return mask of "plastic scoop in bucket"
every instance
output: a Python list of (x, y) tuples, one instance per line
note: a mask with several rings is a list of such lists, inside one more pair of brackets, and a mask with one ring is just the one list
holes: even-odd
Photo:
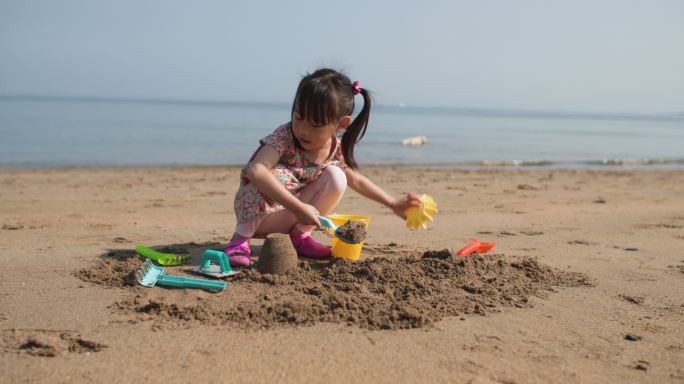
[(411, 207), (405, 210), (406, 220), (406, 227), (414, 229), (427, 229), (427, 221), (433, 221), (433, 217), (432, 215), (438, 212), (436, 203), (433, 198), (428, 195), (424, 194), (420, 198), (421, 204), (417, 207)]
[[(352, 244), (347, 243), (341, 240), (332, 234), (329, 233), (332, 249), (333, 257), (354, 260), (359, 260), (363, 247), (363, 242)], [(330, 214), (325, 217), (330, 220), (335, 226), (342, 226), (349, 221), (362, 223), (364, 225), (364, 229), (367, 231), (370, 218), (366, 216), (357, 215), (335, 214)], [(327, 231), (331, 231), (329, 228)]]
[(318, 216), (320, 223), (324, 226), (330, 229), (334, 236), (335, 237), (344, 242), (348, 244), (353, 244), (358, 243), (350, 239), (345, 237), (339, 233), (338, 234), (338, 230), (339, 226), (337, 226), (328, 218), (324, 216)]

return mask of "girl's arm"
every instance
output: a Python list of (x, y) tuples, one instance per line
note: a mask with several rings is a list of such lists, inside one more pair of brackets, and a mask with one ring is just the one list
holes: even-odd
[(296, 216), (300, 224), (307, 225), (313, 225), (320, 226), (317, 209), (311, 205), (305, 203), (298, 199), (283, 186), (272, 173), (271, 170), (280, 158), (279, 152), (271, 146), (266, 145), (261, 148), (256, 156), (247, 169), (246, 174), (249, 179), (260, 192), (282, 205)]
[(349, 168), (345, 170), (348, 186), (363, 196), (375, 201), (388, 207), (397, 215), (403, 219), (407, 219), (404, 212), (409, 207), (421, 205), (419, 195), (411, 193), (401, 199), (396, 199), (363, 175)]

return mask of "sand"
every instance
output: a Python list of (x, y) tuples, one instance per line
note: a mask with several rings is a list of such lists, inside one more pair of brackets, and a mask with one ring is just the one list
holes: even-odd
[(297, 253), (288, 235), (286, 234), (274, 233), (267, 236), (263, 244), (256, 266), (260, 273), (269, 274), (276, 274), (281, 275), (288, 272), (297, 266)]
[[(222, 249), (235, 223), (231, 200), (238, 184), (238, 168), (121, 168), (0, 171), (0, 277), (2, 284), (0, 299), (0, 382), (185, 382), (189, 381), (270, 382), (461, 382), (466, 383), (585, 382), (682, 382), (684, 378), (684, 223), (684, 171), (571, 171), (549, 170), (462, 171), (369, 167), (363, 173), (396, 195), (407, 192), (429, 193), (441, 209), (426, 231), (409, 231), (391, 212), (349, 191), (336, 212), (371, 216), (361, 260), (300, 261), (285, 274), (261, 274), (256, 266), (230, 279), (224, 293), (136, 285), (132, 273), (142, 261), (133, 250), (138, 242), (164, 252), (193, 254), (189, 265), (166, 268), (166, 273), (189, 276), (204, 249)], [(491, 253), (454, 258), (453, 252), (473, 239), (497, 243)], [(253, 241), (252, 250), (258, 262), (262, 241)], [(322, 241), (328, 241), (322, 233), (314, 234)]]
[(338, 227), (335, 232), (336, 235), (341, 237), (349, 242), (349, 243), (358, 244), (362, 243), (366, 237), (366, 228), (363, 222), (348, 220), (346, 223)]
[[(376, 330), (418, 328), (431, 325), (447, 316), (476, 313), (481, 315), (499, 312), (501, 307), (530, 307), (532, 296), (544, 297), (555, 287), (572, 287), (593, 285), (582, 274), (550, 269), (529, 258), (508, 258), (501, 255), (475, 255), (471, 257), (453, 257), (450, 251), (434, 252), (429, 250), (419, 257), (396, 257), (389, 246), (384, 257), (373, 257), (354, 262), (339, 258), (314, 264), (302, 261), (292, 266), (274, 260), (271, 242), (278, 237), (269, 234), (256, 268), (242, 268), (242, 274), (231, 280), (231, 288), (245, 292), (239, 295), (197, 295), (197, 300), (189, 300), (185, 290), (150, 290), (136, 285), (133, 276), (141, 262), (135, 254), (100, 260), (93, 266), (78, 271), (76, 275), (85, 282), (117, 286), (127, 291), (126, 298), (114, 304), (116, 309), (134, 321), (154, 320), (157, 327), (191, 326), (190, 322), (250, 329), (312, 325), (323, 322), (340, 323)], [(182, 274), (184, 267), (166, 268), (165, 273)]]

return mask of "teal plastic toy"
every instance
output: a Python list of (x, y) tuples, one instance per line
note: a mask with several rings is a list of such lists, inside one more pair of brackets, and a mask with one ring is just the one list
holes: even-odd
[(215, 292), (219, 292), (225, 289), (226, 283), (221, 281), (216, 281), (200, 279), (187, 278), (179, 276), (174, 276), (163, 274), (164, 268), (154, 265), (150, 259), (147, 259), (136, 273), (136, 278), (140, 285), (151, 287), (156, 284), (161, 285), (172, 286), (186, 288), (197, 288)]
[(240, 273), (231, 269), (228, 258), (225, 253), (214, 250), (207, 250), (202, 253), (201, 257), (200, 266), (192, 269), (192, 271), (198, 273), (217, 278), (221, 278), (235, 275)]

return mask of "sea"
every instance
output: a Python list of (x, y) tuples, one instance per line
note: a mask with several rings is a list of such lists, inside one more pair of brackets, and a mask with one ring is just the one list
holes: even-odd
[[(575, 112), (465, 108), (449, 108), (378, 105), (373, 108), (366, 135), (356, 147), (355, 156), (359, 165), (385, 164), (434, 168), (520, 168), (621, 169), (626, 168), (667, 169), (684, 167), (684, 113), (656, 114)], [(243, 166), (257, 148), (259, 140), (290, 119), (291, 103), (277, 103), (205, 101), (17, 96), (0, 96), (0, 168), (123, 166)], [(427, 143), (417, 146), (402, 145), (404, 139), (424, 135)]]

